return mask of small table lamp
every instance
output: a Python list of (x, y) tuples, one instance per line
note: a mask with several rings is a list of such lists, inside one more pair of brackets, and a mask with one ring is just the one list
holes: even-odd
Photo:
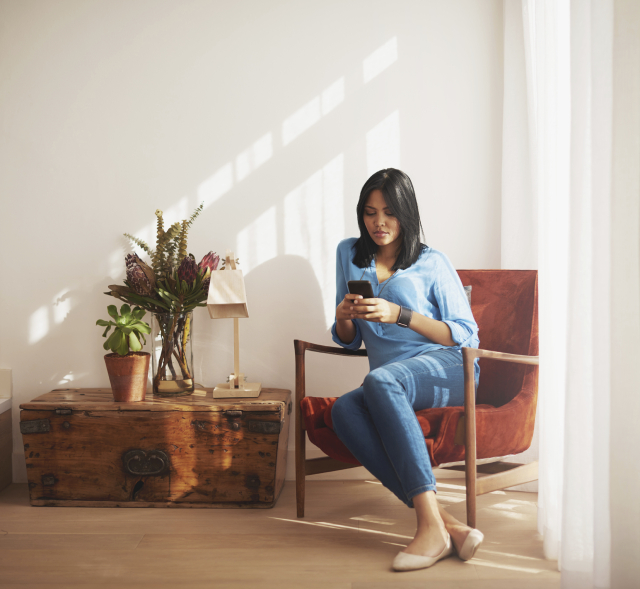
[(234, 318), (234, 373), (229, 376), (229, 382), (217, 385), (213, 391), (213, 398), (242, 397), (258, 397), (261, 390), (261, 383), (249, 383), (244, 381), (244, 375), (239, 372), (239, 325), (238, 318), (245, 318), (249, 316), (248, 311), (244, 281), (242, 271), (236, 268), (234, 253), (227, 250), (224, 270), (211, 271), (211, 277), (207, 303), (208, 310), (212, 319)]

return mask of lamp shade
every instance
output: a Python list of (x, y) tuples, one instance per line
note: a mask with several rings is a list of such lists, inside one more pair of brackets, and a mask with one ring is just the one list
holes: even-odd
[(244, 318), (249, 317), (243, 275), (241, 269), (232, 269), (228, 267), (223, 270), (212, 271), (207, 302), (207, 308), (212, 319), (223, 318)]

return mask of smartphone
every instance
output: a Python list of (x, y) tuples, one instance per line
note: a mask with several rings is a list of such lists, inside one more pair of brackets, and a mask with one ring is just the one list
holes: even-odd
[(371, 284), (371, 282), (367, 280), (355, 280), (353, 281), (348, 281), (348, 285), (349, 293), (354, 294), (362, 295), (366, 299), (375, 298)]

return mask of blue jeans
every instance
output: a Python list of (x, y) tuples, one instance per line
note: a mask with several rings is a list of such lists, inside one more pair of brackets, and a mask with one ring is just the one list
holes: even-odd
[[(408, 506), (413, 507), (412, 497), (427, 491), (436, 491), (436, 483), (422, 430), (414, 411), (437, 407), (464, 405), (464, 382), (462, 356), (460, 349), (441, 349), (412, 358), (388, 364), (374, 370), (367, 375), (362, 386), (338, 398), (333, 406), (331, 415), (335, 433), (362, 465), (386, 487)], [(479, 377), (479, 368), (476, 362), (475, 372), (476, 390)]]

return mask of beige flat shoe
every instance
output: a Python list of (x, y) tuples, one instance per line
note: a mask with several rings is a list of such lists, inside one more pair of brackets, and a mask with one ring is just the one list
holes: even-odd
[(473, 529), (466, 538), (458, 554), (459, 558), (465, 561), (470, 560), (475, 554), (478, 548), (484, 539), (484, 535), (478, 529)]
[(394, 559), (392, 566), (393, 570), (398, 571), (405, 571), (421, 569), (429, 567), (436, 563), (438, 561), (452, 554), (453, 550), (451, 539), (448, 533), (445, 546), (440, 554), (434, 557), (416, 555), (403, 552), (399, 552)]

